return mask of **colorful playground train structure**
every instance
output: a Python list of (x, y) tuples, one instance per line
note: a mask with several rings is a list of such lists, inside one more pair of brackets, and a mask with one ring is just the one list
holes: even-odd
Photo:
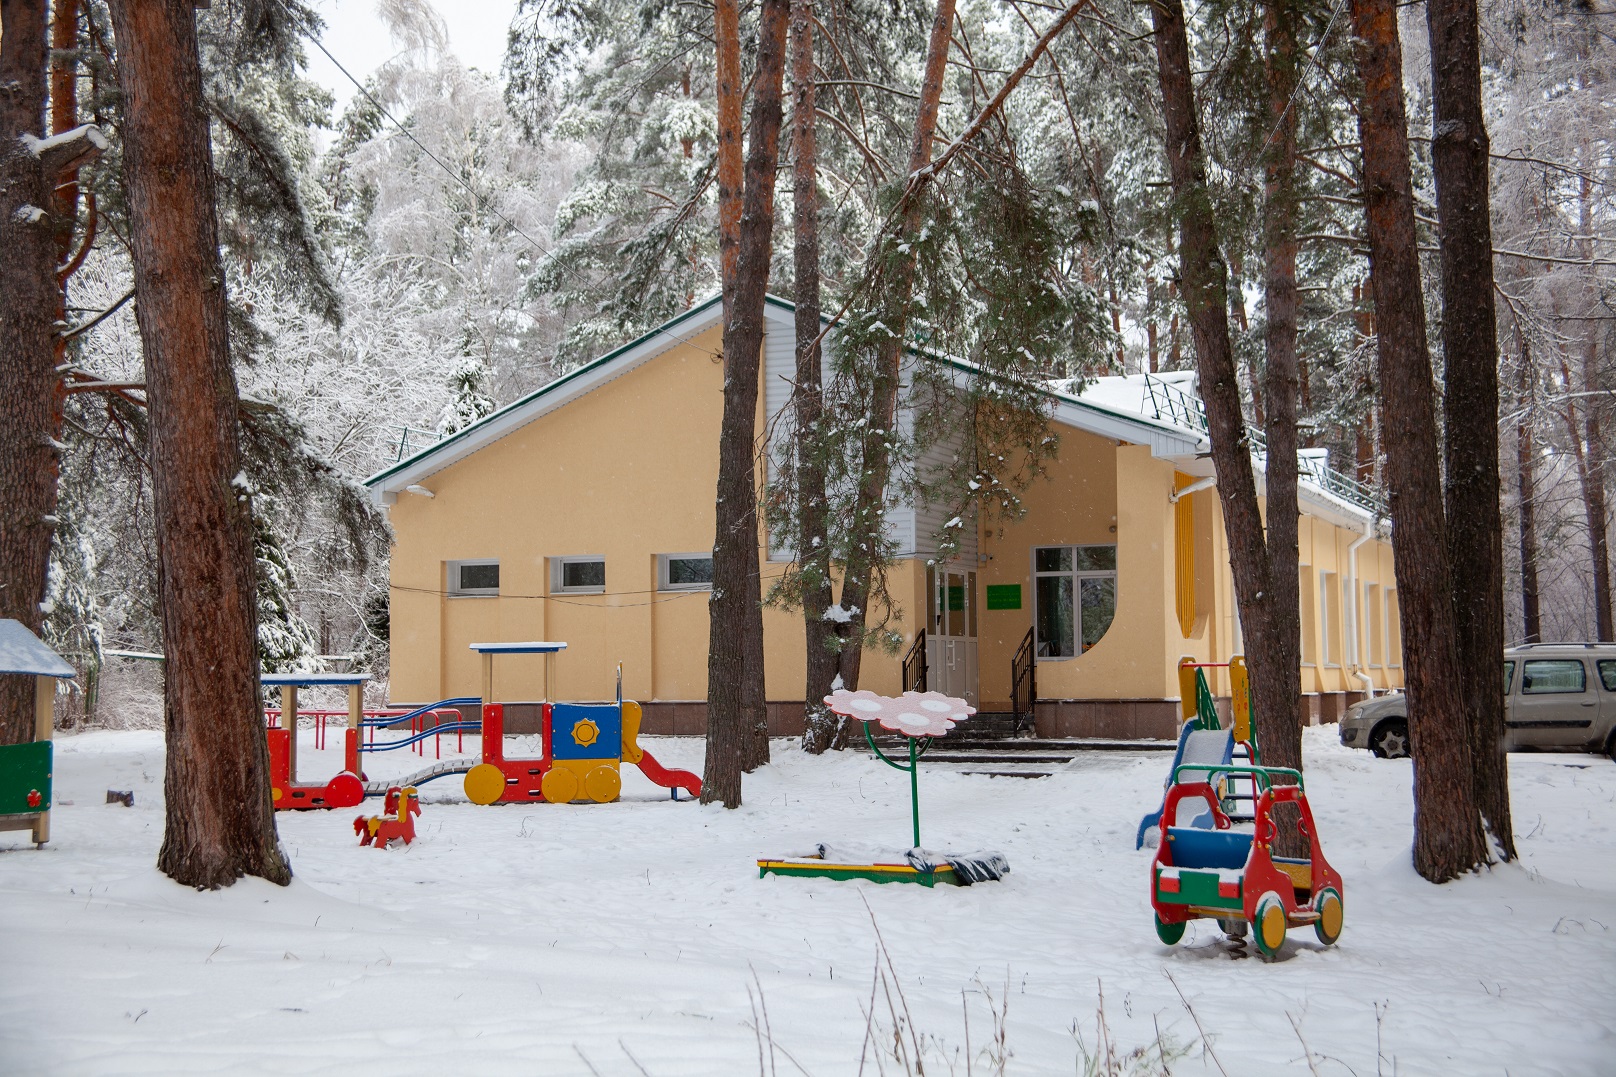
[[(261, 677), (264, 687), (280, 689), (282, 707), (266, 711), (272, 795), (276, 810), (347, 808), (395, 787), (414, 787), (452, 775), (462, 775), (466, 797), (476, 804), (590, 801), (605, 803), (617, 799), (621, 789), (621, 765), (630, 762), (677, 800), (680, 789), (698, 797), (702, 780), (691, 772), (665, 768), (637, 742), (642, 712), (639, 703), (621, 698), (621, 676), (616, 701), (596, 703), (542, 703), (541, 750), (539, 758), (509, 758), (505, 751), (505, 704), (493, 701), (493, 661), (496, 655), (538, 654), (550, 662), (567, 644), (550, 642), (472, 643), (483, 660), (483, 696), (451, 698), (411, 710), (364, 711), (362, 696), (368, 673), (273, 673)], [(298, 780), (296, 722), (299, 688), (345, 687), (348, 697), (347, 720), (342, 732), (343, 770), (322, 782)], [(441, 761), (405, 778), (368, 782), (361, 762), (365, 754), (416, 747), (451, 734), (462, 740), (468, 733), (480, 738), (479, 758)], [(315, 711), (317, 743), (322, 743), (329, 711)], [(376, 740), (376, 731), (407, 727), (407, 736)], [(461, 707), (478, 707), (480, 720), (463, 719)]]

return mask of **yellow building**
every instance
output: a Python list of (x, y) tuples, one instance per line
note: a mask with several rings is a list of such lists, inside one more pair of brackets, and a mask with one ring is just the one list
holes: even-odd
[[(543, 663), (512, 660), (496, 667), (495, 697), (501, 701), (609, 698), (621, 662), (625, 695), (645, 702), (645, 732), (693, 734), (704, 730), (708, 631), (706, 611), (722, 397), (720, 305), (716, 297), (367, 480), (395, 530), (391, 562), (391, 696), (396, 702), (424, 703), (483, 690), (472, 642), (549, 639), (570, 644), (546, 676)], [(1192, 378), (1180, 373), (1099, 379), (1078, 395), (1050, 391), (1050, 423), (1061, 444), (1047, 475), (1025, 492), (1026, 517), (990, 530), (966, 520), (957, 558), (934, 563), (943, 511), (925, 503), (894, 505), (887, 522), (900, 556), (889, 577), (904, 643), (898, 655), (866, 653), (861, 686), (892, 694), (901, 690), (903, 653), (926, 653), (929, 686), (969, 698), (984, 710), (1011, 710), (1013, 659), (1035, 655), (1037, 731), (1046, 736), (1167, 737), (1176, 729), (1177, 660), (1223, 661), (1242, 650), (1223, 525)], [(1396, 590), (1383, 521), (1364, 491), (1327, 468), (1321, 454), (1304, 453), (1300, 527), (1303, 683), (1315, 719), (1330, 719), (1367, 690), (1401, 686)], [(783, 734), (801, 730), (804, 656), (800, 613), (763, 612), (771, 730)], [(794, 365), (792, 306), (769, 297), (759, 417), (765, 422), (787, 404)], [(765, 591), (791, 554), (766, 542), (761, 554)], [(941, 447), (916, 465), (923, 472), (947, 453)], [(513, 729), (532, 721), (531, 710), (515, 708)]]

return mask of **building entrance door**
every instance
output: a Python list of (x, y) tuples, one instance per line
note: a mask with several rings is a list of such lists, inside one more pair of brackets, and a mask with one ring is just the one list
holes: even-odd
[(927, 646), (928, 689), (964, 699), (974, 706), (978, 703), (977, 638), (977, 573), (956, 565), (942, 565), (927, 568), (928, 599)]

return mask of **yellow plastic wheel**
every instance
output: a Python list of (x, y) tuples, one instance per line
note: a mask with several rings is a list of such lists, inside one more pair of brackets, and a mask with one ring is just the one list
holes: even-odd
[(1315, 924), (1315, 932), (1320, 942), (1327, 946), (1335, 944), (1341, 933), (1344, 919), (1344, 909), (1341, 897), (1335, 889), (1327, 888), (1319, 894), (1313, 906), (1319, 917)]
[(483, 763), (472, 768), (464, 777), (463, 784), (466, 797), (477, 805), (489, 805), (498, 801), (506, 789), (506, 776), (500, 768), (491, 764)]
[(546, 801), (553, 803), (567, 803), (577, 798), (580, 794), (578, 778), (572, 770), (559, 766), (552, 766), (544, 775), (541, 782), (541, 790)]
[(1278, 953), (1284, 943), (1288, 924), (1283, 902), (1277, 894), (1270, 892), (1261, 897), (1257, 904), (1253, 932), (1257, 948), (1264, 956), (1271, 957)]
[(609, 803), (617, 798), (621, 788), (621, 780), (618, 769), (603, 765), (594, 768), (585, 776), (584, 785), (590, 799), (598, 803)]

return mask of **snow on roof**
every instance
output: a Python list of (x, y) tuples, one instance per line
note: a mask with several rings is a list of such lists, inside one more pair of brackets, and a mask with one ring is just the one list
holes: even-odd
[(0, 674), (16, 674), (70, 678), (76, 675), (74, 669), (52, 649), (47, 646), (22, 623), (13, 619), (0, 619)]
[(1052, 388), (1090, 403), (1152, 419), (1166, 419), (1165, 415), (1159, 415), (1151, 399), (1151, 381), (1170, 386), (1187, 397), (1198, 400), (1196, 377), (1194, 371), (1173, 371), (1154, 374), (1138, 374), (1092, 378), (1082, 385), (1080, 391), (1074, 393), (1076, 379), (1069, 379), (1052, 383)]

